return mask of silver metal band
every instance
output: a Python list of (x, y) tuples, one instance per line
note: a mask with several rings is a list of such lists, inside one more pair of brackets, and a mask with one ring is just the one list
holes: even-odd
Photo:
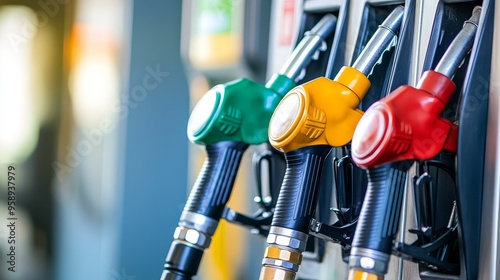
[(380, 275), (384, 275), (387, 273), (389, 260), (391, 255), (370, 249), (354, 247), (351, 250), (349, 260), (349, 267), (371, 272)]
[(212, 237), (216, 230), (218, 225), (218, 221), (209, 217), (193, 212), (183, 211), (180, 218), (179, 225), (187, 228), (191, 228), (208, 235)]
[(270, 233), (272, 233), (278, 235), (282, 235), (295, 238), (305, 242), (307, 242), (308, 238), (308, 234), (295, 230), (287, 228), (272, 226), (270, 229)]
[(293, 263), (277, 259), (268, 258), (264, 258), (262, 261), (262, 265), (271, 266), (275, 266), (275, 267), (287, 269), (297, 272), (299, 268), (299, 266)]
[(197, 231), (196, 229), (188, 228), (182, 226), (178, 226), (175, 231), (173, 236), (176, 240), (188, 245), (196, 247), (203, 250), (209, 247), (211, 242), (211, 237), (204, 233)]
[(306, 249), (308, 235), (301, 232), (285, 228), (277, 227), (271, 227), (270, 232), (267, 238), (267, 244), (274, 244), (295, 250), (301, 252), (302, 252)]

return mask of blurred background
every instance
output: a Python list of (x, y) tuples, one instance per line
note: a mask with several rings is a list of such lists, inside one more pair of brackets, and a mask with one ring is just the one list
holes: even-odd
[[(300, 9), (293, 9), (295, 0), (280, 1), (280, 7), (271, 7), (271, 1), (215, 0), (183, 1), (79, 0), (0, 0), (0, 187), (0, 279), (99, 279), (112, 280), (159, 279), (170, 242), (189, 189), (205, 157), (204, 149), (188, 143), (185, 130), (190, 110), (201, 95), (213, 85), (244, 76), (264, 83), (269, 69), (274, 70), (286, 58), (295, 39)], [(222, 222), (199, 274), (201, 279), (254, 279), (258, 277), (265, 240), (241, 228)], [(5, 256), (9, 251), (7, 172), (9, 166), (14, 166), (16, 187), (15, 272), (9, 272)], [(249, 171), (251, 158), (246, 156), (230, 205), (237, 210), (251, 213), (253, 192), (241, 184), (255, 179)], [(280, 27), (286, 34), (269, 43), (271, 12), (285, 11), (286, 19)], [(269, 44), (274, 44), (274, 61), (267, 61)], [(236, 243), (240, 253), (234, 254)]]
[[(188, 142), (186, 128), (190, 111), (202, 95), (214, 85), (245, 77), (263, 84), (283, 64), (296, 41), (302, 14), (303, 0), (46, 0), (0, 0), (0, 279), (36, 280), (128, 280), (159, 279), (175, 228), (189, 192), (205, 158), (204, 148)], [(235, 280), (258, 279), (266, 238), (251, 234), (247, 229), (221, 221), (209, 249), (205, 253), (197, 279)], [(228, 206), (241, 213), (252, 213), (258, 208), (252, 201), (256, 194), (252, 155), (263, 147), (252, 147), (245, 154)], [(316, 263), (301, 266), (301, 271), (320, 279), (344, 279), (347, 271), (336, 244), (328, 244), (323, 266)], [(429, 13), (414, 26), (422, 25), (421, 55), (415, 56), (417, 72), (422, 65), (435, 13)], [(362, 13), (350, 13), (346, 42), (356, 42)], [(7, 225), (15, 216), (15, 272), (8, 271), (11, 230)], [(9, 210), (8, 180), (16, 183), (14, 216)], [(351, 11), (361, 11), (367, 1), (349, 1)], [(355, 46), (346, 43), (344, 63), (348, 63)], [(425, 1), (424, 11), (434, 11), (439, 0)], [(311, 10), (319, 6), (341, 1), (309, 1)], [(405, 276), (416, 275), (416, 263)], [(498, 206), (497, 195), (490, 195), (492, 204)], [(371, 0), (367, 2), (387, 4), (385, 0)], [(8, 173), (10, 166), (15, 169), (11, 179)], [(499, 119), (495, 108), (491, 118)], [(496, 223), (491, 223), (492, 231), (497, 232)], [(498, 266), (485, 264), (492, 270)], [(493, 262), (499, 258), (486, 257)]]

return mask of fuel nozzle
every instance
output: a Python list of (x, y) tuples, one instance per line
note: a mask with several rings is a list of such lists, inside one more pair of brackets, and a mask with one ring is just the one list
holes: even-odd
[(350, 142), (355, 128), (363, 113), (357, 108), (360, 102), (367, 92), (371, 84), (367, 76), (379, 61), (383, 53), (395, 45), (398, 31), (402, 21), (404, 8), (398, 5), (379, 27), (351, 67), (346, 66), (342, 68), (333, 80), (321, 77), (296, 87), (289, 92), (280, 103), (274, 113), (269, 126), (269, 141), (276, 148), (285, 152), (308, 146), (319, 145), (342, 146)]
[(480, 6), (476, 7), (471, 18), (465, 22), (464, 26), (452, 42), (434, 70), (426, 71), (422, 76), (416, 88), (405, 86), (400, 87), (388, 96), (373, 104), (366, 112), (359, 124), (353, 137), (352, 146), (352, 155), (355, 162), (359, 167), (369, 168), (393, 161), (410, 159), (426, 160), (436, 156), (442, 149), (456, 153), (457, 145), (457, 126), (445, 119), (440, 117), (455, 90), (455, 85), (451, 79), (454, 74), (472, 47), (481, 10)]
[(336, 26), (337, 18), (331, 14), (327, 14), (309, 31), (305, 33), (304, 37), (298, 44), (279, 72), (273, 75), (267, 83), (263, 85), (247, 79), (241, 79), (215, 86), (203, 96), (193, 110), (189, 119), (187, 132), (190, 140), (195, 143), (204, 145), (224, 141), (238, 141), (250, 144), (260, 144), (266, 142), (268, 137), (267, 133), (269, 121), (276, 107), (283, 96), (292, 88), (296, 86), (295, 81), (299, 75), (303, 71), (318, 52), (326, 50), (325, 40), (332, 34)]
[(206, 145), (207, 158), (191, 191), (174, 234), (174, 238), (166, 259), (165, 269), (161, 277), (162, 280), (189, 280), (196, 274), (205, 249), (209, 248), (210, 244), (231, 193), (243, 154), (249, 145), (263, 144), (268, 138), (267, 129), (272, 113), (285, 93), (296, 85), (297, 76), (309, 63), (316, 52), (320, 51), (327, 37), (331, 35), (336, 25), (336, 17), (328, 14), (299, 42), (297, 47), (285, 64), (281, 72), (273, 76), (265, 86), (247, 79), (242, 79), (215, 86), (203, 96), (193, 110), (189, 119), (187, 131), (189, 139), (194, 143)]
[(440, 117), (445, 107), (455, 90), (455, 84), (450, 80), (472, 47), (481, 10), (480, 6), (476, 7), (471, 18), (465, 22), (464, 26), (452, 42), (435, 69), (424, 73), (416, 87), (401, 86), (389, 95), (375, 103), (369, 108), (361, 119), (354, 134), (351, 147), (353, 161), (360, 167), (367, 169), (368, 179), (367, 190), (353, 240), (349, 262), (350, 269), (349, 280), (382, 278), (387, 272), (393, 240), (397, 234), (405, 184), (408, 170), (415, 159), (422, 160), (431, 159), (444, 149), (456, 153), (457, 139), (457, 126), (445, 119)]
[(397, 7), (380, 26), (363, 50), (353, 67), (343, 67), (334, 80), (319, 78), (292, 89), (279, 104), (271, 119), (269, 129), (269, 140), (274, 147), (285, 152), (287, 166), (267, 241), (268, 245), (264, 255), (260, 279), (267, 280), (294, 279), (302, 260), (302, 254), (306, 247), (310, 225), (316, 209), (319, 192), (319, 185), (324, 162), (332, 146), (343, 146), (349, 142), (356, 126), (363, 113), (357, 107), (371, 85), (366, 76), (378, 62), (380, 56), (393, 45), (403, 17), (403, 7)]

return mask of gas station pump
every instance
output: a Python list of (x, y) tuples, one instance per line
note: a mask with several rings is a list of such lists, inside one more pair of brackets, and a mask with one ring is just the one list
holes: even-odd
[[(208, 157), (193, 188), (176, 230), (162, 279), (191, 279), (196, 273), (204, 250), (208, 248), (220, 219), (245, 226), (253, 232), (267, 237), (267, 248), (262, 261), (261, 279), (341, 279), (350, 267), (349, 279), (379, 279), (385, 275), (387, 279), (491, 279), (486, 276), (495, 274), (495, 251), (485, 245), (486, 239), (496, 243), (494, 222), (499, 220), (485, 205), (495, 205), (494, 179), (500, 176), (487, 162), (494, 162), (492, 151), (495, 116), (489, 109), (488, 89), (495, 86), (489, 70), (494, 71), (494, 1), (385, 1), (381, 0), (353, 1), (284, 0), (273, 2), (273, 7), (302, 15), (299, 23), (289, 19), (283, 21), (297, 25), (297, 34), (305, 35), (283, 68), (263, 86), (263, 71), (245, 74), (250, 69), (274, 69), (284, 61), (271, 56), (266, 59), (253, 52), (254, 66), (242, 67), (240, 61), (216, 67), (210, 49), (229, 61), (239, 53), (220, 51), (235, 38), (220, 36), (214, 41), (201, 37), (194, 39), (207, 45), (206, 53), (196, 53), (189, 46), (184, 56), (198, 61), (188, 66), (195, 72), (205, 75), (211, 86), (221, 82), (205, 94), (194, 109), (189, 122), (188, 134), (191, 141), (205, 146)], [(226, 205), (244, 152), (248, 145), (263, 144), (254, 156), (257, 191), (256, 201), (260, 210), (252, 216), (239, 213)], [(287, 42), (289, 30), (281, 36), (272, 33), (269, 54), (275, 54), (276, 45)], [(224, 11), (246, 7), (250, 1), (220, 1)], [(213, 1), (188, 1), (189, 10), (202, 19), (199, 8)], [(282, 154), (266, 144), (266, 136), (274, 147), (284, 153), (287, 165), (285, 174)], [(299, 51), (309, 41), (317, 44), (308, 52)], [(247, 75), (253, 80), (226, 81)], [(336, 23), (323, 25), (328, 18)]]

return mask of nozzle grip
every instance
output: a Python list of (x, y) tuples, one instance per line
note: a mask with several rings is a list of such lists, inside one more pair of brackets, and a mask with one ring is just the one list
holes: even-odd
[(319, 191), (320, 181), (324, 162), (332, 147), (325, 145), (318, 146), (310, 146), (291, 151), (285, 154), (287, 165), (285, 174), (273, 217), (272, 226), (282, 227), (292, 229), (306, 233), (308, 233), (308, 229), (316, 209)]
[(207, 158), (200, 172), (190, 193), (189, 197), (185, 206), (184, 211), (197, 213), (214, 219), (219, 220), (231, 193), (243, 153), (249, 145), (241, 142), (227, 141), (206, 145)]
[[(359, 265), (359, 259), (365, 257), (384, 262), (380, 259), (380, 255), (386, 255), (386, 259), (387, 263), (374, 267), (382, 270), (386, 270), (389, 257), (392, 250), (392, 241), (395, 237), (397, 233), (405, 184), (408, 170), (411, 165), (410, 161), (401, 161), (387, 164), (367, 171), (368, 175), (368, 184), (366, 193), (352, 245), (353, 249), (350, 262), (351, 267)], [(377, 273), (383, 274), (387, 271), (377, 271)], [(371, 255), (365, 252), (377, 252)], [(365, 266), (360, 268), (367, 269)]]

